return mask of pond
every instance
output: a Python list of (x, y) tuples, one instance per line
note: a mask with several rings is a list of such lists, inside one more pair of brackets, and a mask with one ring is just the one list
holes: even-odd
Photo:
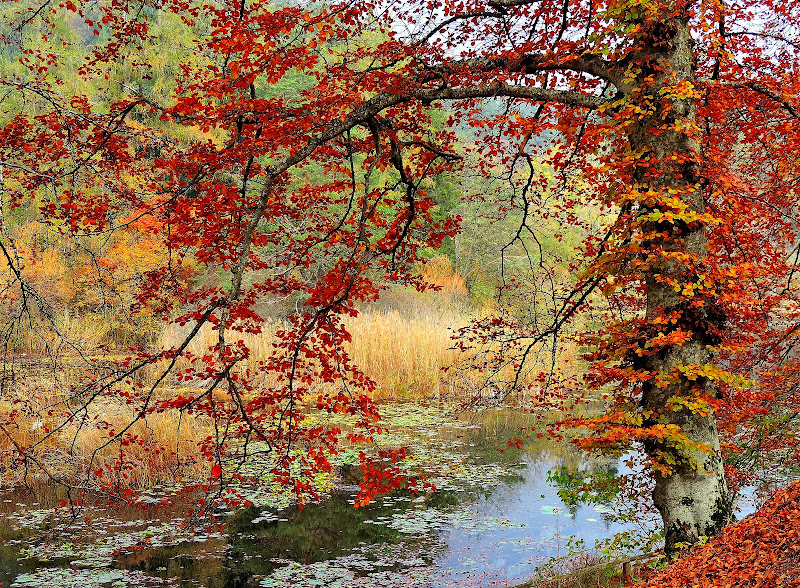
[[(414, 405), (385, 406), (384, 415), (393, 428), (394, 442), (402, 442), (412, 449), (412, 466), (426, 472), (438, 491), (420, 495), (394, 493), (357, 510), (353, 506), (356, 488), (340, 484), (325, 501), (301, 509), (270, 497), (253, 496), (254, 506), (227, 515), (226, 526), (198, 532), (185, 524), (185, 505), (159, 506), (162, 489), (153, 489), (151, 504), (138, 507), (92, 506), (75, 518), (51, 508), (58, 496), (17, 492), (0, 495), (5, 523), (0, 531), (0, 585), (5, 587), (204, 586), (208, 588), (267, 587), (423, 587), (512, 586), (536, 575), (538, 566), (629, 529), (616, 519), (614, 495), (596, 497), (599, 503), (587, 506), (562, 500), (565, 488), (590, 476), (611, 476), (622, 466), (614, 458), (588, 462), (565, 445), (538, 439), (518, 449), (508, 447), (507, 440), (519, 433), (522, 416), (496, 411), (477, 422), (444, 418), (439, 408)], [(63, 529), (57, 535), (48, 529)]]

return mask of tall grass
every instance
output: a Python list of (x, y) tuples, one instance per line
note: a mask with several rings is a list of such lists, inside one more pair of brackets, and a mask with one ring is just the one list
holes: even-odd
[(367, 312), (347, 322), (353, 336), (353, 342), (350, 351), (356, 363), (376, 381), (379, 396), (383, 398), (399, 399), (450, 396), (447, 383), (443, 381), (443, 369), (457, 361), (458, 354), (452, 347), (451, 331), (447, 324), (435, 317), (405, 319), (397, 310), (386, 313), (378, 312)]
[[(421, 271), (426, 280), (437, 288), (423, 292), (399, 287), (385, 292), (379, 301), (361, 306), (358, 316), (345, 318), (344, 323), (353, 340), (344, 344), (343, 349), (360, 369), (376, 382), (375, 398), (397, 400), (448, 397), (453, 392), (443, 378), (443, 369), (458, 360), (459, 354), (453, 348), (452, 331), (464, 325), (478, 312), (471, 302), (463, 279), (454, 273), (447, 257), (439, 256), (430, 261)], [(288, 324), (277, 318), (269, 318), (264, 321), (261, 334), (230, 333), (228, 339), (241, 339), (250, 351), (247, 367), (254, 368), (260, 362), (270, 357), (278, 340), (275, 333), (288, 328)], [(207, 324), (186, 349), (194, 355), (203, 355), (217, 343), (218, 332)], [(168, 325), (161, 334), (160, 344), (167, 348), (178, 346), (190, 331), (190, 326)], [(275, 375), (265, 374), (263, 384), (278, 385)]]
[[(43, 477), (80, 484), (83, 476), (94, 485), (99, 483), (118, 488), (145, 488), (157, 484), (173, 482), (177, 477), (192, 479), (202, 476), (209, 467), (198, 451), (198, 443), (209, 434), (208, 422), (200, 417), (172, 410), (141, 416), (130, 406), (115, 397), (96, 398), (81, 411), (82, 401), (56, 386), (41, 386), (47, 380), (41, 379), (34, 384), (25, 382), (0, 400), (0, 418), (6, 431), (0, 437), (0, 487), (28, 485)], [(109, 442), (112, 434), (127, 428), (127, 432), (121, 446), (120, 440)], [(16, 449), (25, 448), (27, 461), (14, 459)]]
[[(124, 470), (126, 487), (141, 487), (166, 481), (180, 474), (185, 478), (207, 475), (208, 464), (198, 455), (197, 443), (214, 431), (211, 420), (203, 416), (170, 410), (140, 418), (122, 396), (112, 395), (96, 398), (80, 412), (80, 419), (64, 425), (64, 419), (83, 400), (73, 396), (73, 383), (89, 376), (94, 359), (80, 367), (78, 362), (62, 372), (41, 370), (15, 381), (12, 394), (0, 394), (0, 421), (6, 424), (11, 436), (0, 434), (0, 469), (8, 480), (17, 483), (29, 473), (24, 464), (9, 462), (15, 445), (35, 449), (36, 457), (55, 475), (94, 470), (119, 470), (115, 463), (121, 454), (118, 440), (96, 453), (95, 449), (108, 441), (109, 431), (120, 431), (134, 421), (129, 431), (138, 441), (125, 447), (125, 459), (136, 467)], [(358, 316), (345, 318), (345, 325), (353, 338), (342, 347), (358, 367), (375, 382), (374, 400), (438, 400), (467, 404), (480, 394), (482, 374), (472, 367), (469, 353), (455, 350), (451, 334), (482, 312), (471, 304), (463, 279), (453, 272), (446, 258), (433, 260), (424, 270), (425, 277), (440, 289), (423, 292), (407, 289), (391, 289), (378, 302), (361, 306)], [(73, 318), (66, 314), (61, 326), (91, 354), (92, 347), (101, 343), (123, 346), (97, 314)], [(241, 338), (251, 352), (245, 367), (258, 371), (259, 363), (271, 357), (279, 340), (276, 333), (289, 325), (277, 317), (264, 320), (261, 334), (230, 333), (229, 341)], [(207, 387), (210, 381), (166, 378), (159, 385), (156, 396), (184, 393), (187, 397)], [(192, 327), (168, 324), (158, 333), (144, 334), (163, 348), (175, 348), (182, 343)], [(206, 355), (217, 343), (218, 332), (206, 323), (185, 350), (196, 357)], [(258, 384), (272, 388), (281, 388), (283, 374), (260, 371)], [(150, 366), (136, 377), (147, 387), (155, 382), (161, 366)], [(457, 363), (466, 367), (457, 371), (457, 380), (443, 370)], [(25, 361), (34, 362), (37, 348), (34, 340), (27, 347), (31, 354)], [(176, 371), (191, 366), (189, 359), (179, 359)], [(329, 384), (316, 383), (311, 388), (323, 393)], [(525, 393), (517, 400), (521, 403), (529, 400)], [(513, 379), (513, 374), (502, 375), (507, 380)], [(497, 405), (501, 400), (490, 398)]]
[[(345, 343), (343, 349), (353, 360), (357, 366), (377, 383), (375, 399), (406, 399), (435, 398), (448, 395), (447, 384), (443, 382), (443, 369), (456, 361), (458, 354), (453, 348), (451, 325), (456, 320), (456, 326), (466, 323), (467, 317), (443, 317), (432, 312), (426, 314), (418, 313), (412, 317), (405, 316), (398, 310), (367, 309), (354, 318), (347, 318), (345, 324), (352, 337), (352, 342)], [(287, 328), (288, 324), (275, 320), (268, 320), (262, 326), (263, 332), (257, 336), (245, 333), (231, 336), (242, 340), (251, 351), (247, 366), (254, 367), (271, 355), (278, 340), (276, 331)], [(192, 354), (201, 355), (216, 343), (218, 333), (206, 325), (186, 349)], [(188, 331), (170, 325), (162, 336), (162, 344), (169, 347), (179, 344)], [(278, 384), (276, 380), (266, 384)]]

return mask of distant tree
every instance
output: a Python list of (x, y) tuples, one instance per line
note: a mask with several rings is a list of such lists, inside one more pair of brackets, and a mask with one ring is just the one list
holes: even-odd
[[(367, 396), (374, 385), (341, 347), (349, 338), (341, 317), (355, 314), (355, 302), (374, 300), (387, 283), (422, 284), (413, 269), (424, 251), (456, 235), (456, 221), (437, 217), (428, 191), (433, 179), (469, 161), (471, 174), (488, 177), (505, 168), (505, 187), (494, 196), (521, 218), (515, 241), (536, 247), (534, 216), (548, 194), (534, 161), (545, 159), (563, 186), (556, 215), (562, 223), (577, 223), (579, 207), (596, 206), (615, 219), (586, 237), (569, 287), (549, 290), (550, 321), (507, 314), (477, 322), (469, 335), (503, 347), (502, 360), (521, 372), (532, 353), (562, 333), (582, 310), (605, 299), (614, 317), (582, 338), (593, 366), (588, 382), (610, 395), (603, 416), (572, 421), (591, 430), (582, 447), (616, 450), (641, 443), (654, 479), (653, 499), (664, 521), (667, 551), (717, 533), (731, 519), (731, 495), (723, 460), (752, 472), (771, 449), (785, 462), (796, 458), (797, 384), (797, 150), (800, 128), (800, 8), (795, 3), (747, 3), (698, 0), (501, 0), (449, 2), (275, 4), (264, 2), (125, 1), (108, 3), (38, 1), (6, 5), (5, 51), (20, 64), (3, 71), (0, 143), (5, 214), (34, 200), (43, 223), (68, 233), (97, 235), (126, 230), (134, 217), (152, 217), (163, 241), (163, 263), (140, 280), (137, 306), (192, 327), (185, 340), (169, 349), (140, 349), (120, 363), (93, 365), (92, 377), (76, 388), (64, 422), (76, 422), (102, 396), (125, 394), (136, 420), (165, 409), (195, 410), (213, 416), (217, 433), (202, 444), (214, 478), (231, 479), (254, 442), (278, 480), (304, 490), (303, 473), (325, 469), (342, 433), (303, 419), (305, 408), (357, 414), (362, 438), (379, 430), (377, 410)], [(0, 246), (6, 267), (1, 302), (9, 319), (36, 322), (57, 338), (60, 326), (26, 277), (27, 266), (5, 221)], [(238, 334), (259, 331), (263, 320), (252, 308), (261, 298), (292, 296), (303, 301), (269, 360), (245, 369), (249, 351)], [(151, 36), (152, 24), (167, 16), (180, 30), (180, 66), (166, 89), (152, 95), (146, 83), (120, 86), (113, 72), (125, 62), (144, 81), (153, 75), (148, 56), (169, 42)], [(363, 499), (407, 481), (383, 462), (364, 460)], [(188, 288), (179, 268), (188, 258), (230, 274), (225, 284)], [(188, 396), (168, 393), (164, 383), (179, 364), (181, 379), (203, 379), (207, 387)], [(219, 334), (213, 348), (186, 363), (189, 344), (206, 322)], [(36, 447), (16, 441), (12, 412), (1, 424), (21, 460), (41, 466)], [(112, 104), (75, 91), (75, 76), (115, 89)], [(62, 43), (84, 43), (89, 52), (79, 65), (66, 63)], [(478, 140), (469, 154), (458, 143), (456, 125), (470, 126)], [(433, 113), (446, 102), (455, 110), (445, 125), (435, 125)], [(111, 431), (105, 445), (128, 443), (129, 428)], [(61, 23), (69, 23), (80, 39), (66, 38)]]

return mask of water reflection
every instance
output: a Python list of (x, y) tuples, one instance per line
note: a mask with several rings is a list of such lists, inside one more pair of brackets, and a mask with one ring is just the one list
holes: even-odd
[(191, 579), (210, 588), (251, 585), (256, 582), (264, 586), (391, 586), (424, 585), (436, 587), (506, 585), (524, 581), (535, 573), (535, 568), (553, 557), (566, 554), (572, 537), (580, 537), (588, 546), (625, 528), (607, 519), (604, 509), (565, 503), (558, 495), (560, 489), (547, 483), (547, 472), (569, 466), (585, 466), (566, 453), (550, 452), (517, 454), (517, 475), (492, 490), (447, 491), (419, 497), (401, 494), (386, 497), (365, 508), (353, 509), (354, 494), (338, 493), (322, 504), (290, 509), (265, 522), (262, 512), (254, 508), (240, 513), (229, 524), (226, 550), (211, 562), (189, 561), (186, 548), (174, 547), (121, 556), (115, 561), (119, 568), (144, 570), (163, 578)]
[[(338, 492), (323, 503), (275, 512), (262, 507), (243, 510), (229, 518), (225, 531), (176, 541), (175, 512), (108, 512), (94, 521), (106, 521), (107, 539), (98, 553), (87, 554), (92, 548), (90, 533), (85, 546), (75, 546), (75, 558), (57, 557), (48, 562), (18, 557), (25, 544), (20, 533), (3, 530), (4, 545), (0, 553), (0, 581), (2, 585), (67, 587), (114, 586), (205, 586), (209, 588), (330, 586), (402, 588), (408, 586), (452, 587), (513, 585), (530, 577), (548, 558), (565, 554), (577, 536), (588, 546), (624, 528), (609, 520), (605, 508), (582, 506), (559, 495), (579, 471), (585, 476), (617, 473), (617, 460), (588, 461), (565, 445), (535, 439), (521, 449), (509, 448), (505, 442), (530, 423), (524, 415), (497, 412), (489, 416), (479, 427), (448, 426), (419, 441), (418, 454), (434, 455), (447, 464), (436, 472), (438, 486), (444, 490), (417, 497), (403, 492), (385, 497), (364, 508), (353, 509), (354, 493)], [(124, 531), (115, 548), (107, 543)], [(548, 483), (548, 472), (557, 472), (554, 484)]]
[(493, 517), (498, 523), (478, 530), (467, 524), (445, 529), (442, 540), (449, 546), (443, 557), (434, 563), (438, 571), (432, 584), (436, 586), (486, 586), (494, 582), (500, 585), (519, 583), (534, 575), (536, 568), (552, 557), (565, 555), (577, 537), (589, 546), (626, 528), (622, 525), (608, 520), (606, 509), (564, 503), (558, 495), (558, 490), (546, 482), (548, 471), (562, 468), (565, 460), (549, 454), (529, 455), (524, 458), (525, 468), (520, 471), (521, 482), (505, 484), (492, 493), (461, 505), (461, 515), (470, 520), (478, 521)]

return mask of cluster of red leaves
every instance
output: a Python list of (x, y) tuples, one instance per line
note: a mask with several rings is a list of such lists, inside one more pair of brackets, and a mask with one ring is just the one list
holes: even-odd
[(643, 588), (691, 587), (696, 588), (745, 586), (755, 588), (790, 588), (800, 586), (800, 482), (796, 482), (788, 487), (777, 492), (759, 511), (740, 522), (727, 527), (722, 534), (703, 545), (693, 548), (662, 572), (637, 585)]
[[(0, 130), (0, 160), (15, 163), (4, 171), (7, 207), (39, 210), (40, 222), (77, 235), (127, 230), (129, 220), (143, 216), (157, 229), (165, 260), (138, 283), (135, 311), (147, 307), (192, 331), (171, 349), (131, 351), (131, 356), (82, 386), (76, 395), (92, 401), (107, 394), (135, 398), (136, 419), (164, 410), (194, 411), (214, 422), (216, 434), (200, 444), (214, 479), (225, 483), (247, 457), (251, 441), (271, 455), (274, 478), (288, 486), (295, 475), (327, 470), (342, 432), (305, 419), (305, 408), (352, 415), (365, 442), (379, 432), (377, 408), (367, 398), (375, 385), (344, 350), (350, 336), (342, 320), (393, 282), (422, 286), (412, 271), (426, 248), (435, 248), (456, 232), (457, 219), (435, 220), (435, 202), (426, 191), (435, 176), (460, 166), (455, 124), (469, 125), (478, 139), (466, 152), (477, 158), (471, 173), (490, 182), (501, 169), (509, 192), (485, 195), (507, 200), (497, 207), (524, 216), (517, 234), (536, 235), (529, 212), (559, 198), (553, 211), (565, 225), (579, 226), (577, 209), (591, 205), (616, 218), (586, 237), (584, 258), (569, 268), (577, 278), (559, 289), (555, 267), (528, 255), (536, 279), (519, 282), (516, 310), (480, 321), (464, 337), (486, 350), (475, 369), (498, 379), (505, 369), (515, 374), (498, 385), (497, 397), (515, 390), (534, 355), (553, 359), (536, 379), (546, 395), (554, 377), (558, 335), (600, 294), (612, 308), (598, 333), (585, 337), (594, 371), (588, 385), (612, 393), (606, 418), (573, 422), (591, 427), (590, 449), (648, 443), (662, 470), (699, 446), (670, 420), (674, 412), (720, 415), (730, 454), (748, 446), (796, 457), (793, 387), (800, 306), (793, 277), (800, 265), (786, 255), (795, 248), (800, 130), (796, 9), (767, 1), (758, 17), (743, 3), (606, 0), (595, 2), (525, 1), (405, 2), (380, 9), (370, 1), (276, 7), (269, 2), (115, 2), (95, 15), (95, 2), (73, 0), (60, 8), (83, 17), (97, 41), (79, 72), (87, 79), (109, 78), (115, 63), (131, 62), (145, 81), (151, 74), (141, 49), (155, 42), (148, 12), (177, 15), (191, 41), (164, 100), (136, 88), (102, 107), (69, 88), (54, 39), (42, 34), (42, 51), (8, 38), (26, 72), (0, 81), (22, 104), (35, 99), (37, 108), (13, 113)], [(268, 357), (255, 364), (239, 335), (261, 333), (260, 301), (295, 300), (295, 311)], [(9, 308), (20, 314), (27, 283), (8, 236), (0, 242), (9, 266)], [(15, 30), (56, 30), (60, 11), (46, 3), (14, 15)], [(179, 359), (192, 364), (179, 377), (206, 383), (187, 397), (162, 395)], [(229, 280), (191, 288), (180, 278), (190, 258), (212, 275), (224, 272)], [(699, 361), (675, 361), (663, 370), (656, 360), (690, 345), (705, 351)], [(188, 348), (205, 322), (220, 336), (202, 352), (192, 356)], [(647, 295), (672, 288), (678, 300), (665, 309), (644, 309)], [(693, 43), (672, 65), (666, 53), (680, 28)], [(536, 168), (534, 157), (546, 157), (564, 185), (559, 192)], [(366, 494), (392, 487), (385, 474), (367, 469)], [(480, 100), (507, 98), (502, 114), (492, 115)], [(644, 392), (674, 389), (660, 404), (643, 402)], [(444, 101), (456, 104), (446, 126), (436, 120)], [(153, 365), (158, 373), (146, 387), (139, 376)], [(115, 430), (108, 441), (123, 446), (125, 431)], [(565, 188), (576, 175), (586, 183)]]

